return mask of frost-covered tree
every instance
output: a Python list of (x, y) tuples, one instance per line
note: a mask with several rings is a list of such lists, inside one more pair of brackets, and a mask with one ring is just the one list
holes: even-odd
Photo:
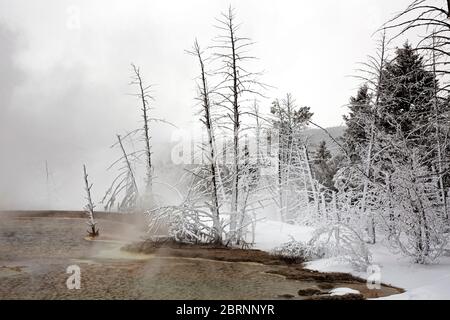
[[(368, 217), (370, 222), (367, 228), (369, 238), (374, 242), (375, 228), (387, 235), (388, 244), (413, 258), (414, 262), (425, 263), (432, 261), (441, 254), (447, 241), (446, 226), (444, 222), (445, 208), (439, 181), (440, 174), (436, 174), (439, 156), (440, 142), (444, 141), (436, 129), (440, 117), (436, 116), (440, 103), (437, 98), (438, 82), (433, 71), (428, 68), (423, 57), (408, 44), (397, 50), (395, 57), (391, 60), (383, 62), (384, 68), (375, 68), (378, 81), (372, 82), (368, 78), (370, 96), (368, 112), (357, 112), (358, 116), (352, 115), (351, 119), (353, 127), (356, 121), (358, 128), (366, 128), (364, 133), (360, 134), (353, 139), (357, 156), (335, 176), (335, 182), (338, 189), (338, 210), (340, 217), (356, 230), (356, 226), (364, 226), (364, 217)], [(352, 138), (353, 131), (349, 129), (346, 139)], [(358, 140), (358, 136), (367, 138)]]
[(346, 262), (350, 263), (355, 270), (362, 271), (366, 271), (368, 266), (372, 264), (372, 256), (362, 234), (360, 233), (360, 229), (354, 228), (351, 225), (337, 222), (327, 222), (318, 227), (310, 241), (308, 242), (307, 247), (312, 249), (309, 251), (321, 252), (324, 257), (337, 257)]
[(422, 136), (431, 138), (434, 130), (434, 141), (433, 145), (436, 145), (436, 149), (432, 156), (435, 157), (434, 166), (439, 178), (439, 184), (441, 197), (445, 210), (445, 215), (448, 216), (448, 210), (446, 200), (447, 196), (446, 192), (450, 185), (448, 170), (445, 166), (448, 162), (444, 160), (449, 151), (447, 142), (448, 130), (448, 126), (442, 126), (443, 123), (448, 123), (449, 118), (448, 95), (448, 91), (449, 87), (447, 75), (449, 74), (448, 64), (450, 37), (450, 26), (448, 22), (450, 15), (450, 2), (442, 0), (414, 0), (407, 8), (395, 16), (383, 26), (394, 33), (394, 38), (403, 35), (409, 35), (410, 32), (415, 32), (421, 39), (414, 48), (415, 52), (430, 57), (422, 62), (434, 79), (440, 79), (440, 85), (435, 80), (428, 88), (427, 93), (432, 96), (431, 108), (435, 110), (434, 122), (434, 126), (428, 126), (424, 129), (428, 132)]
[(306, 145), (306, 141), (302, 133), (312, 116), (309, 107), (301, 107), (297, 106), (295, 100), (291, 94), (287, 94), (285, 98), (281, 100), (275, 100), (272, 104), (271, 111), (273, 128), (276, 138), (277, 155), (276, 166), (277, 170), (276, 179), (271, 184), (275, 202), (279, 208), (281, 221), (287, 221), (296, 219), (301, 207), (309, 205), (309, 197), (314, 200), (313, 211), (318, 209), (319, 205), (319, 197), (317, 191), (317, 183), (313, 176), (312, 165)]
[(339, 186), (336, 188), (345, 193), (338, 198), (344, 197), (345, 201), (356, 207), (362, 219), (367, 219), (367, 231), (371, 242), (376, 243), (376, 224), (373, 210), (367, 207), (368, 198), (371, 193), (371, 183), (374, 179), (372, 170), (375, 154), (378, 152), (377, 147), (379, 115), (382, 105), (382, 96), (384, 92), (384, 85), (388, 83), (385, 79), (385, 72), (387, 60), (386, 35), (383, 32), (376, 56), (369, 56), (369, 62), (362, 64), (366, 67), (362, 70), (362, 76), (358, 77), (362, 79), (366, 82), (359, 90), (356, 97), (350, 99), (350, 115), (343, 118), (349, 126), (344, 135), (344, 150), (347, 157), (346, 162), (335, 178)]
[(383, 137), (386, 152), (390, 155), (391, 162), (389, 167), (383, 166), (381, 162), (375, 162), (375, 169), (380, 179), (385, 176), (385, 182), (374, 185), (374, 191), (377, 195), (372, 205), (380, 210), (381, 214), (380, 218), (389, 230), (389, 239), (392, 246), (399, 249), (404, 253), (413, 258), (415, 263), (429, 263), (441, 255), (448, 240), (444, 210), (438, 191), (438, 178), (430, 168), (428, 157), (421, 148), (409, 145), (403, 133), (399, 130), (395, 135), (387, 135)]
[[(261, 157), (255, 156), (249, 146), (247, 131), (252, 128), (246, 120), (258, 113), (254, 106), (255, 97), (263, 95), (258, 91), (265, 87), (258, 79), (259, 73), (249, 72), (246, 64), (255, 59), (247, 53), (253, 43), (247, 38), (239, 36), (234, 10), (230, 7), (227, 13), (222, 14), (218, 21), (217, 29), (222, 33), (215, 38), (211, 57), (205, 57), (196, 41), (190, 53), (194, 55), (200, 66), (200, 75), (198, 79), (198, 100), (200, 104), (200, 119), (207, 136), (193, 155), (201, 160), (199, 164), (189, 166), (186, 178), (190, 183), (182, 204), (170, 206), (162, 206), (147, 212), (154, 215), (152, 226), (157, 224), (164, 219), (168, 220), (171, 235), (178, 240), (192, 242), (198, 241), (237, 245), (247, 244), (248, 227), (252, 226), (253, 234), (256, 218), (254, 213), (264, 200), (258, 180), (260, 173)], [(261, 117), (256, 115), (257, 120), (256, 131), (260, 134), (261, 126)], [(217, 149), (219, 135), (224, 148), (220, 155)]]
[[(447, 220), (449, 219), (449, 213), (447, 195), (447, 191), (450, 186), (449, 162), (444, 160), (447, 158), (449, 146), (448, 140), (450, 131), (449, 127), (445, 125), (449, 120), (449, 113), (450, 109), (448, 103), (448, 99), (443, 99), (442, 95), (443, 87), (438, 85), (438, 81), (434, 81), (432, 90), (432, 94), (434, 114), (434, 122), (433, 120), (435, 137), (435, 160), (432, 165), (437, 172), (437, 176), (440, 194), (440, 198), (444, 209), (444, 215)], [(434, 78), (438, 77), (437, 67), (439, 56), (435, 49), (437, 41), (434, 35), (431, 40), (432, 44), (431, 57), (431, 68)]]

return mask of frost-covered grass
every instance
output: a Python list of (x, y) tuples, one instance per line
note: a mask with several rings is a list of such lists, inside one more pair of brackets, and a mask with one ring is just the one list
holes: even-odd
[[(450, 299), (450, 256), (442, 256), (435, 264), (423, 265), (412, 263), (410, 258), (391, 252), (387, 247), (382, 244), (369, 245), (369, 250), (372, 252), (373, 264), (380, 266), (381, 272), (381, 282), (405, 289), (405, 293), (382, 298), (379, 299)], [(313, 237), (314, 229), (310, 227), (292, 225), (274, 221), (269, 220), (258, 222), (255, 247), (262, 250), (269, 251), (281, 245), (290, 241), (292, 236), (296, 241), (307, 242)], [(309, 269), (325, 272), (346, 272), (364, 278), (368, 277), (365, 272), (355, 271), (352, 267), (349, 262), (339, 258), (327, 258), (311, 261), (304, 264)]]

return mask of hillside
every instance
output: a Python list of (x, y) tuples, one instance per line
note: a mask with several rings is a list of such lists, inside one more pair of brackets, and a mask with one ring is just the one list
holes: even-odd
[[(315, 149), (318, 144), (323, 140), (326, 142), (328, 148), (333, 155), (339, 151), (339, 148), (326, 132), (318, 128), (309, 128), (305, 131), (305, 135), (307, 138), (310, 149), (311, 150)], [(326, 128), (330, 135), (337, 140), (343, 136), (346, 126), (337, 126), (335, 127)]]

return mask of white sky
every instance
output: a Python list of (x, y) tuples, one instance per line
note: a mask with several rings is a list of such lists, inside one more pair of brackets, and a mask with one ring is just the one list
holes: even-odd
[[(131, 61), (142, 67), (146, 81), (155, 85), (157, 115), (171, 121), (180, 127), (188, 127), (193, 120), (195, 86), (192, 80), (197, 74), (197, 62), (183, 52), (190, 48), (195, 37), (206, 47), (217, 33), (213, 26), (215, 18), (231, 4), (237, 11), (238, 21), (242, 22), (242, 35), (250, 37), (257, 43), (251, 52), (259, 58), (258, 68), (265, 70), (264, 82), (277, 87), (266, 94), (272, 99), (291, 91), (299, 104), (311, 106), (316, 122), (326, 126), (341, 125), (346, 103), (360, 83), (350, 76), (367, 55), (374, 53), (377, 37), (373, 37), (373, 32), (395, 13), (405, 8), (411, 0), (379, 0), (267, 1), (263, 0), (227, 1), (196, 0), (184, 1), (126, 1), (0, 0), (0, 162), (0, 207), (42, 205), (43, 165), (47, 159), (56, 178), (55, 187), (60, 193), (61, 202), (76, 204), (81, 196), (79, 173), (82, 163), (86, 162), (92, 173), (100, 181), (98, 195), (100, 197), (110, 176), (105, 175), (105, 162), (109, 162), (108, 147), (114, 139), (114, 135), (136, 127), (140, 118), (135, 100), (126, 94), (133, 91), (128, 85)], [(155, 141), (169, 140), (167, 129), (157, 127)], [(79, 17), (79, 29), (72, 23)], [(71, 199), (66, 193), (76, 194)]]

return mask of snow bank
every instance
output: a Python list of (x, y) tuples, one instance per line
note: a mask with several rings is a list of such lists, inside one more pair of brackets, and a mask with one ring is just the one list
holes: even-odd
[(402, 294), (395, 295), (386, 297), (379, 299), (386, 300), (450, 300), (450, 275), (432, 282), (432, 284), (419, 287), (408, 291)]
[[(430, 265), (422, 265), (414, 264), (406, 257), (392, 253), (387, 248), (379, 244), (370, 247), (373, 257), (373, 264), (378, 265), (381, 271), (381, 282), (405, 289), (405, 293), (382, 298), (386, 300), (391, 299), (403, 300), (416, 299), (450, 299), (450, 257), (442, 257), (438, 263)], [(347, 264), (337, 259), (323, 259), (310, 262), (305, 265), (309, 269), (325, 272), (346, 272), (366, 279), (367, 274), (360, 272), (356, 272)]]
[[(386, 284), (390, 284), (405, 289), (405, 293), (382, 298), (379, 299), (399, 299), (403, 300), (414, 299), (450, 299), (450, 256), (444, 256), (440, 258), (439, 263), (428, 265), (423, 265), (413, 264), (408, 258), (391, 252), (382, 245), (378, 244), (369, 246), (371, 252), (373, 257), (373, 264), (379, 266), (381, 271), (381, 281)], [(291, 235), (295, 240), (306, 242), (311, 239), (314, 229), (310, 227), (293, 225), (271, 220), (267, 220), (258, 222), (255, 238), (256, 243), (255, 247), (262, 250), (269, 251), (278, 246), (289, 241)], [(308, 269), (326, 272), (346, 272), (362, 278), (367, 278), (367, 273), (354, 271), (348, 263), (337, 258), (329, 258), (312, 261), (305, 264)]]

